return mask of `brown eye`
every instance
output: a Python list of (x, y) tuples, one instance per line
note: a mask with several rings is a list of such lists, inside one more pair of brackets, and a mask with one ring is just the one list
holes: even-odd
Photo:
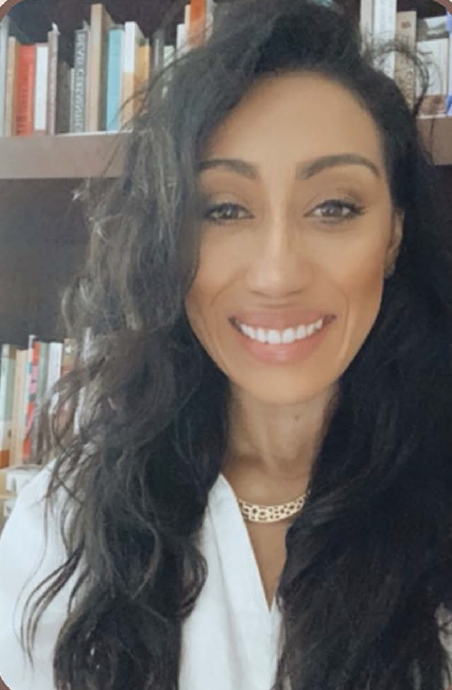
[(321, 217), (327, 220), (331, 220), (335, 222), (345, 220), (350, 220), (364, 213), (364, 208), (352, 202), (345, 201), (340, 199), (332, 199), (324, 202), (317, 207), (316, 207), (315, 211), (322, 210)]
[(240, 220), (252, 217), (242, 206), (230, 203), (224, 203), (208, 206), (205, 210), (204, 215), (204, 219), (222, 223), (224, 222)]

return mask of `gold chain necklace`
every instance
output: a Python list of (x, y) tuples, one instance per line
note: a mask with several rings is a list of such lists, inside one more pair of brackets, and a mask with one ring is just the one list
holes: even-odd
[(237, 498), (243, 516), (246, 521), (260, 523), (272, 523), (281, 521), (294, 515), (302, 509), (308, 493), (305, 493), (295, 500), (284, 504), (271, 506), (265, 506), (253, 504)]

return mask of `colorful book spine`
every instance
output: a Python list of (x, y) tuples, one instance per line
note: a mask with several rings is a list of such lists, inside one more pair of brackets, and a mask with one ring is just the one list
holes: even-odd
[(107, 95), (106, 118), (106, 130), (110, 132), (115, 131), (119, 131), (120, 127), (121, 89), (121, 75), (124, 58), (123, 54), (124, 50), (124, 28), (119, 26), (110, 30), (108, 44), (107, 79)]
[(189, 41), (190, 46), (194, 47), (205, 42), (206, 24), (206, 0), (191, 0), (190, 7)]
[(16, 84), (15, 96), (16, 100), (16, 118), (15, 133), (20, 136), (23, 135), (31, 135), (33, 132), (34, 116), (34, 96), (35, 80), (36, 58), (36, 47), (34, 44), (30, 45), (24, 45), (20, 44), (18, 51), (18, 60)]
[(38, 374), (40, 354), (40, 341), (34, 339), (31, 350), (31, 362), (28, 363), (28, 371), (25, 397), (26, 415), (25, 429), (22, 456), (22, 462), (25, 463), (29, 460), (32, 449), (32, 438), (34, 418), (35, 419)]
[(9, 344), (3, 344), (1, 351), (0, 378), (0, 468), (6, 467), (10, 464), (12, 421), (13, 401), (17, 347)]

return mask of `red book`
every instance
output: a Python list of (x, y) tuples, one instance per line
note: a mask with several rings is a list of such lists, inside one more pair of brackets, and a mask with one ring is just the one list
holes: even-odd
[(32, 45), (19, 45), (18, 52), (17, 72), (15, 89), (16, 109), (16, 114), (15, 133), (18, 135), (29, 135), (33, 133), (34, 121), (34, 100), (36, 57), (36, 47), (33, 43)]
[(206, 0), (191, 0), (190, 9), (189, 43), (191, 47), (201, 44), (205, 41), (206, 23)]

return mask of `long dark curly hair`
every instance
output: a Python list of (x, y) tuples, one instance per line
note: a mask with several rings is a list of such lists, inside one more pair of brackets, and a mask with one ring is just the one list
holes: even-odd
[[(68, 558), (29, 598), (21, 636), (31, 656), (39, 616), (70, 578), (77, 576), (69, 610), (59, 635), (53, 659), (57, 690), (168, 690), (177, 689), (183, 620), (190, 614), (206, 579), (207, 565), (197, 542), (210, 491), (219, 474), (228, 438), (228, 382), (194, 337), (185, 314), (185, 298), (197, 271), (199, 218), (198, 161), (210, 136), (260, 76), (291, 70), (310, 71), (340, 82), (371, 115), (379, 130), (393, 204), (405, 212), (404, 234), (394, 276), (386, 282), (378, 317), (364, 344), (339, 381), (339, 398), (314, 461), (305, 508), (286, 533), (287, 557), (277, 593), (286, 638), (274, 688), (281, 690), (287, 677), (295, 690), (440, 690), (450, 680), (437, 611), (452, 605), (452, 232), (442, 200), (438, 173), (418, 133), (416, 120), (421, 98), (410, 108), (398, 87), (377, 64), (386, 49), (367, 44), (344, 11), (305, 0), (239, 0), (221, 7), (221, 18), (209, 41), (175, 61), (146, 85), (127, 145), (124, 173), (115, 181), (85, 184), (82, 195), (90, 237), (85, 265), (65, 293), (61, 310), (68, 334), (79, 345), (73, 370), (56, 385), (58, 405), (45, 404), (39, 418), (39, 462), (52, 464), (47, 502), (65, 487), (66, 501), (60, 524)], [(411, 59), (426, 89), (426, 70), (413, 53)], [(82, 391), (84, 403), (76, 427), (73, 415)], [(87, 332), (90, 347), (80, 347)]]

